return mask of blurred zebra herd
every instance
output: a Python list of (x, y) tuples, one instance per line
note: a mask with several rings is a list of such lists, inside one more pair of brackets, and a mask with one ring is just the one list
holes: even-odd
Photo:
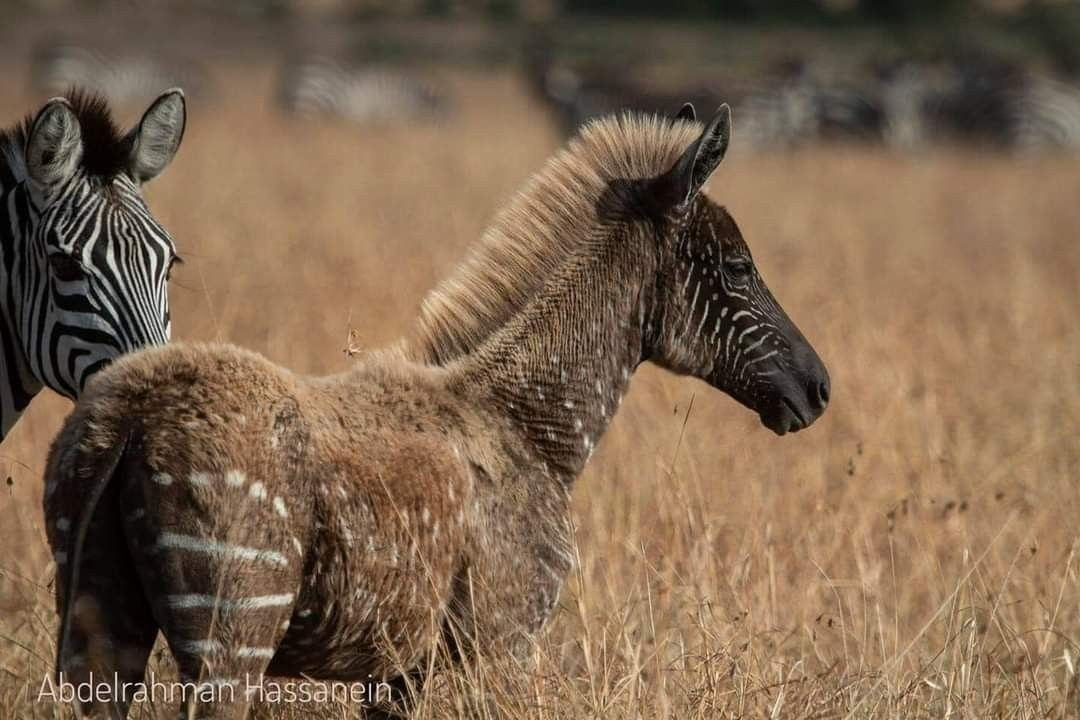
[(861, 67), (831, 68), (804, 61), (785, 61), (751, 83), (702, 82), (696, 87), (666, 88), (660, 91), (643, 83), (626, 80), (630, 73), (612, 68), (581, 69), (549, 61), (540, 54), (526, 63), (534, 92), (547, 99), (568, 131), (590, 118), (625, 107), (666, 112), (688, 97), (698, 106), (713, 107), (722, 102), (732, 103), (742, 141), (758, 148), (792, 147), (821, 140), (879, 143), (909, 149), (947, 143), (964, 143), (1003, 149), (1080, 148), (1080, 86), (1007, 63), (983, 57), (952, 58), (933, 62), (905, 59)]
[[(906, 59), (862, 67), (829, 68), (805, 61), (789, 61), (769, 70), (753, 83), (702, 82), (697, 86), (648, 85), (623, 66), (581, 66), (553, 60), (549, 53), (525, 51), (522, 72), (526, 83), (549, 108), (560, 128), (568, 135), (586, 120), (625, 108), (669, 113), (688, 99), (700, 107), (717, 107), (723, 101), (733, 105), (744, 144), (759, 149), (792, 147), (822, 140), (877, 143), (909, 149), (948, 143), (964, 143), (1009, 150), (1080, 149), (1080, 85), (987, 57), (951, 58), (934, 62)], [(383, 121), (439, 122), (452, 115), (454, 105), (447, 89), (421, 73), (387, 65), (343, 63), (323, 56), (283, 61), (278, 71), (274, 104), (283, 112), (304, 116), (322, 115), (360, 124)], [(39, 49), (32, 61), (32, 81), (40, 91), (59, 92), (75, 85), (100, 92), (116, 104), (154, 97), (164, 88), (182, 86), (190, 97), (214, 95), (208, 73), (200, 66), (135, 55), (112, 55), (76, 46), (52, 44)]]
[[(437, 120), (448, 115), (449, 105), (447, 93), (421, 77), (389, 67), (347, 65), (322, 56), (283, 62), (278, 75), (275, 105), (283, 111), (299, 115), (326, 115), (357, 123), (390, 120)], [(182, 87), (188, 97), (213, 98), (214, 90), (209, 73), (199, 64), (171, 62), (145, 55), (113, 55), (70, 44), (44, 45), (34, 55), (31, 65), (32, 84), (38, 91), (59, 93), (76, 86), (102, 94), (112, 103), (119, 105), (155, 96), (168, 87)]]

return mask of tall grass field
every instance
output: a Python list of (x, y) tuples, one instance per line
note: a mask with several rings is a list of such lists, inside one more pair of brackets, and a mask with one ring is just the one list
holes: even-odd
[[(682, 718), (1070, 718), (1080, 711), (1080, 156), (1014, 156), (954, 150), (915, 153), (833, 145), (765, 155), (740, 150), (737, 115), (731, 152), (706, 189), (735, 217), (771, 290), (821, 355), (832, 376), (832, 406), (814, 426), (793, 436), (776, 437), (749, 411), (707, 385), (644, 366), (575, 491), (576, 567), (528, 668), (481, 657), (452, 672), (437, 673), (420, 699), (418, 718)], [(273, 77), (264, 67), (235, 65), (219, 70), (220, 97), (189, 104), (188, 132), (175, 163), (146, 189), (149, 205), (174, 237), (185, 262), (172, 275), (174, 339), (237, 342), (305, 374), (334, 372), (408, 331), (424, 293), (447, 275), (499, 208), (562, 142), (549, 116), (511, 71), (449, 74), (460, 112), (441, 124), (350, 125), (282, 116), (271, 105)], [(43, 680), (52, 671), (56, 620), (41, 505), (44, 456), (71, 403), (45, 392), (0, 449), (0, 718), (68, 718), (71, 709), (38, 697)], [(9, 125), (40, 105), (15, 76), (0, 78), (0, 124)], [(355, 707), (263, 703), (259, 717), (357, 717)], [(174, 709), (144, 702), (132, 713), (135, 718), (173, 717)], [(125, 125), (136, 120), (142, 108), (118, 108)], [(170, 672), (164, 649), (154, 667)]]

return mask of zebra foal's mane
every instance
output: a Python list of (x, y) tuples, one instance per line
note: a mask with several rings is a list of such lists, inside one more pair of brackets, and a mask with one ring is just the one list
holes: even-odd
[[(83, 154), (80, 165), (88, 175), (104, 179), (115, 177), (128, 169), (131, 155), (131, 139), (125, 135), (114, 121), (106, 99), (99, 94), (74, 88), (64, 94), (79, 122), (81, 133)], [(31, 114), (13, 127), (0, 131), (0, 188), (26, 178), (24, 153), (35, 116)]]
[(654, 178), (669, 170), (683, 152), (701, 133), (701, 125), (654, 115), (628, 112), (589, 122), (573, 140), (540, 170), (497, 216), (488, 230), (451, 276), (431, 291), (422, 303), (415, 338), (407, 351), (428, 363), (442, 364), (473, 350), (498, 327), (529, 303), (555, 269), (580, 250), (596, 220), (596, 206), (612, 181)]

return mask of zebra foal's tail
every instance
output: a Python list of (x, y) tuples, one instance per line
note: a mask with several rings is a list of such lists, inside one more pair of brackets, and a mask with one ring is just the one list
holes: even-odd
[[(78, 421), (79, 415), (74, 413), (68, 420), (68, 426), (58, 439), (51, 450), (46, 472), (46, 523), (52, 527), (51, 517), (59, 513), (49, 511), (58, 506), (70, 508), (77, 519), (64, 550), (57, 550), (57, 556), (63, 558), (64, 562), (57, 561), (57, 596), (61, 613), (56, 650), (56, 683), (62, 682), (63, 662), (70, 636), (72, 615), (79, 579), (80, 566), (86, 536), (96, 510), (111, 482), (129, 446), (130, 432), (125, 432), (120, 441), (98, 455), (89, 455), (79, 442), (61, 442), (71, 435), (72, 425), (86, 425)], [(76, 491), (79, 487), (88, 487), (88, 494), (81, 499)]]

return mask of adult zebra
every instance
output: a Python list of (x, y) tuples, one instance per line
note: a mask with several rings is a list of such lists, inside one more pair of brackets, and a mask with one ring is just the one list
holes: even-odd
[(1080, 86), (1047, 77), (1033, 76), (1020, 93), (1014, 93), (1009, 110), (1012, 130), (1012, 145), (1021, 151), (1063, 149), (1074, 151), (1080, 150)]
[(210, 84), (203, 67), (198, 63), (182, 58), (164, 58), (158, 54), (153, 56), (132, 51), (102, 52), (78, 45), (54, 42), (46, 42), (36, 47), (31, 60), (31, 80), (33, 87), (44, 93), (57, 94), (75, 86), (99, 93), (113, 104), (142, 103), (158, 95), (162, 88), (183, 87), (188, 97), (207, 95)]
[(36, 116), (0, 133), (0, 441), (43, 386), (75, 399), (92, 373), (118, 355), (141, 346), (166, 342), (170, 332), (166, 279), (177, 256), (172, 239), (151, 214), (141, 196), (140, 186), (160, 173), (174, 157), (182, 138), (186, 118), (184, 94), (176, 88), (158, 96), (133, 130), (123, 135), (114, 123), (104, 98), (79, 91), (48, 101)]
[(315, 58), (304, 61), (287, 63), (282, 70), (278, 83), (278, 103), (285, 111), (299, 115), (335, 117), (358, 124), (387, 121), (440, 119), (447, 115), (450, 109), (447, 97), (439, 90), (417, 77), (385, 67), (346, 66), (325, 58)]

